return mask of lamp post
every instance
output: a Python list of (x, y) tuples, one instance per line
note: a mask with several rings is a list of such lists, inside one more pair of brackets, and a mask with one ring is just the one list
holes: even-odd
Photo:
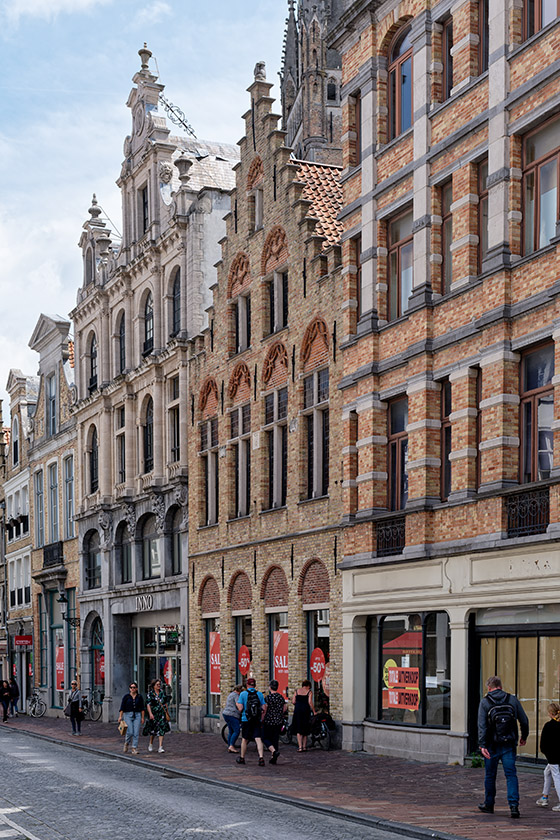
[(76, 628), (80, 626), (80, 621), (79, 617), (69, 617), (67, 614), (68, 600), (64, 592), (60, 592), (60, 597), (56, 600), (60, 605), (62, 619), (72, 627)]

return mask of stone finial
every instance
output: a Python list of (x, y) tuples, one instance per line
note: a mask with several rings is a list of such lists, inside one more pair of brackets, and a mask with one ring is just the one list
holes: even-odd
[(264, 61), (260, 61), (256, 63), (254, 70), (254, 81), (266, 81), (266, 66)]
[(138, 51), (138, 53), (141, 59), (141, 71), (149, 71), (149, 60), (152, 56), (152, 52), (147, 48), (147, 44), (145, 41), (143, 48)]
[(92, 199), (92, 204), (88, 211), (92, 218), (92, 220), (97, 220), (100, 215), (102, 211), (98, 204), (95, 192)]
[(174, 164), (178, 170), (179, 174), (179, 178), (182, 186), (186, 186), (189, 180), (189, 171), (193, 164), (193, 161), (188, 159), (186, 155), (182, 154), (174, 162)]

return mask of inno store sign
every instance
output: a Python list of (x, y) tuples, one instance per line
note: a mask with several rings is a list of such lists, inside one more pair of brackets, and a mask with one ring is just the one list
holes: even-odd
[(149, 611), (153, 609), (153, 594), (144, 594), (142, 595), (137, 595), (135, 599), (136, 599), (136, 612), (145, 611)]

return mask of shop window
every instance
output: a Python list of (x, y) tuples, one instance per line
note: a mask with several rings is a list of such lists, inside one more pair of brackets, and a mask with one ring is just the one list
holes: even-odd
[(408, 455), (408, 437), (407, 433), (408, 415), (408, 401), (406, 397), (395, 401), (389, 405), (388, 416), (389, 495), (389, 508), (393, 511), (401, 510), (405, 508), (408, 497), (408, 475), (407, 471)]
[(268, 613), (269, 637), (269, 680), (276, 679), (279, 684), (279, 692), (285, 695), (288, 689), (289, 679), (288, 656), (289, 645), (288, 642), (289, 636), (288, 611), (282, 612)]
[(447, 380), (442, 383), (441, 398), (441, 495), (442, 501), (446, 501), (450, 495), (451, 489), (451, 462), (450, 458), (452, 446), (452, 433), (450, 417), (452, 409), (452, 391), (450, 382)]
[(15, 416), (12, 423), (12, 466), (14, 467), (18, 465), (19, 461), (19, 421), (17, 416)]
[(126, 369), (126, 349), (125, 314), (122, 313), (119, 320), (118, 327), (118, 348), (117, 369), (119, 374), (123, 374)]
[(74, 535), (74, 458), (70, 455), (64, 459), (64, 529), (65, 539), (71, 539)]
[(552, 379), (554, 375), (554, 345), (549, 344), (525, 354), (522, 359), (521, 380), (521, 426), (522, 448), (521, 482), (525, 483), (544, 480), (550, 477), (553, 464), (553, 441), (554, 397)]
[(43, 479), (43, 471), (41, 470), (35, 473), (34, 481), (35, 499), (35, 530), (36, 548), (41, 548), (44, 544), (44, 502)]
[[(306, 611), (307, 621), (308, 667), (308, 678), (312, 681), (313, 699), (315, 711), (329, 711), (330, 681), (330, 610), (326, 608)], [(316, 651), (320, 651), (324, 660), (324, 670), (313, 671), (311, 666), (317, 657)]]
[(478, 211), (478, 232), (479, 238), (478, 261), (478, 267), (479, 273), (482, 271), (483, 263), (487, 256), (488, 252), (488, 190), (487, 186), (488, 170), (488, 163), (487, 159), (478, 164), (478, 194), (479, 198)]
[(412, 291), (413, 265), (412, 211), (409, 211), (388, 222), (388, 228), (389, 301), (389, 321), (393, 320), (399, 317), (407, 310), (409, 297)]
[(182, 569), (182, 534), (181, 530), (182, 514), (181, 510), (177, 509), (173, 515), (171, 535), (171, 575), (177, 575), (181, 573)]
[(412, 44), (410, 38), (410, 27), (398, 31), (389, 51), (388, 81), (389, 89), (388, 95), (389, 109), (389, 140), (393, 139), (410, 128), (412, 124), (413, 108), (412, 83)]
[(251, 300), (250, 295), (240, 295), (232, 305), (232, 310), (234, 333), (234, 353), (236, 354), (244, 351), (251, 345)]
[(489, 62), (489, 0), (479, 0), (479, 75), (488, 70)]
[(45, 597), (39, 593), (38, 598), (39, 626), (39, 684), (44, 687), (47, 683), (48, 642), (48, 620)]
[(171, 326), (170, 335), (175, 336), (181, 331), (181, 289), (180, 270), (177, 269), (172, 287), (171, 308)]
[(265, 396), (265, 430), (267, 450), (268, 482), (268, 494), (267, 505), (268, 509), (286, 506), (287, 490), (287, 439), (288, 435), (287, 418), (288, 392), (286, 387)]
[[(250, 615), (235, 616), (236, 661), (236, 683), (246, 685), (247, 677), (254, 676), (252, 656), (252, 619)], [(247, 648), (249, 660), (248, 666), (240, 667), (240, 658), (239, 654), (242, 647)]]
[(327, 495), (329, 484), (329, 373), (328, 369), (324, 369), (304, 378), (304, 413), (306, 428), (306, 456), (307, 460), (306, 491), (306, 498), (310, 499)]
[(268, 298), (268, 333), (273, 333), (285, 328), (288, 323), (288, 272), (274, 272), (273, 278), (266, 283), (267, 294)]
[(147, 296), (144, 308), (144, 331), (143, 354), (144, 356), (149, 354), (153, 351), (154, 343), (154, 321), (153, 298), (151, 291)]
[(90, 394), (96, 389), (98, 384), (98, 361), (97, 340), (95, 335), (92, 335), (89, 348), (89, 384), (88, 389)]
[[(221, 673), (220, 650), (220, 620), (216, 617), (205, 619), (206, 653), (206, 695), (207, 699), (206, 710), (206, 714), (213, 717), (219, 717), (221, 709)], [(225, 694), (229, 693), (229, 687)]]
[(540, 248), (546, 247), (556, 234), (556, 223), (559, 217), (558, 199), (559, 195), (560, 159), (560, 117), (556, 117), (525, 138), (523, 151), (524, 235), (524, 253), (529, 254)]
[(146, 580), (160, 577), (161, 573), (161, 562), (159, 554), (159, 549), (158, 536), (155, 516), (151, 515), (145, 521), (142, 531), (143, 548), (142, 555), (142, 579)]
[(397, 724), (423, 725), (449, 728), (450, 721), (450, 637), (449, 620), (445, 611), (405, 615), (385, 616), (370, 621), (368, 636), (368, 655), (369, 669), (367, 713), (370, 718)]
[(451, 247), (453, 239), (453, 231), (451, 207), (453, 199), (452, 186), (452, 182), (448, 181), (442, 188), (442, 256), (443, 260), (442, 267), (443, 287), (442, 291), (445, 295), (451, 290), (452, 278), (452, 254)]
[(203, 421), (200, 425), (200, 454), (202, 462), (204, 481), (204, 524), (209, 525), (217, 523), (219, 507), (219, 480), (218, 457), (218, 418), (216, 417)]
[(154, 463), (153, 459), (154, 451), (154, 416), (153, 401), (150, 396), (146, 405), (143, 432), (143, 451), (144, 473), (147, 474), (153, 470)]
[(58, 465), (55, 463), (48, 465), (47, 471), (49, 491), (48, 502), (49, 542), (53, 543), (58, 541), (59, 530), (58, 525), (59, 516), (58, 515)]
[(85, 589), (89, 590), (101, 587), (101, 556), (99, 536), (97, 532), (93, 532), (86, 538), (85, 559)]
[(247, 516), (250, 512), (251, 484), (251, 442), (250, 438), (251, 426), (251, 407), (248, 403), (232, 410), (230, 414), (230, 435), (233, 451), (234, 503), (233, 517)]
[(524, 34), (525, 38), (529, 38), (548, 24), (553, 22), (560, 14), (560, 0), (524, 0), (523, 4), (524, 26)]
[(105, 682), (104, 651), (104, 633), (101, 619), (97, 618), (93, 624), (91, 634), (91, 645), (90, 649), (91, 659), (91, 685), (96, 695), (95, 699), (99, 702), (103, 702)]
[(123, 522), (118, 526), (115, 538), (115, 576), (118, 582), (122, 584), (130, 583), (132, 580), (132, 539), (127, 524)]
[(442, 96), (444, 101), (450, 97), (453, 84), (453, 56), (451, 51), (453, 46), (453, 22), (451, 16), (443, 22), (442, 41), (442, 57), (443, 63)]
[(46, 388), (45, 398), (46, 406), (46, 431), (48, 436), (56, 435), (57, 429), (57, 416), (56, 393), (56, 376), (53, 374), (46, 378), (45, 384)]

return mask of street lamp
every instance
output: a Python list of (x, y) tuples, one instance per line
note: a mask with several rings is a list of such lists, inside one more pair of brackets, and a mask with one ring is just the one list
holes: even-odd
[(60, 592), (60, 597), (56, 600), (61, 606), (61, 613), (63, 621), (67, 622), (71, 627), (79, 627), (80, 623), (79, 617), (68, 617), (67, 612), (68, 600), (64, 592)]

